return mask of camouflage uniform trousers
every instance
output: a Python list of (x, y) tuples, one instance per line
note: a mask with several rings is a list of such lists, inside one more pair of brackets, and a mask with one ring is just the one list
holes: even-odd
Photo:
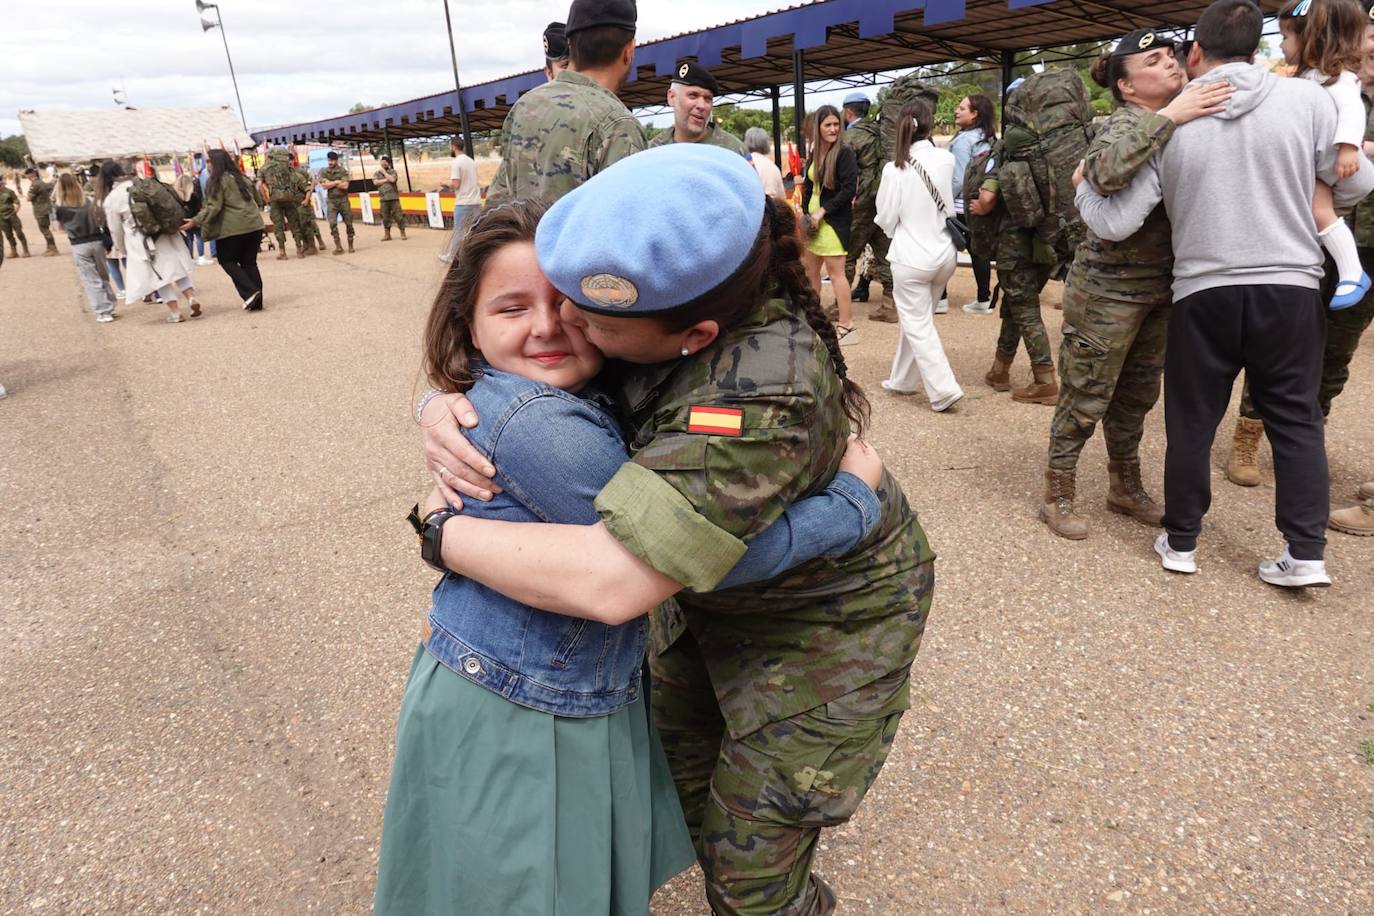
[(337, 246), (340, 241), (338, 226), (338, 220), (341, 215), (345, 226), (347, 237), (351, 244), (355, 237), (355, 232), (353, 224), (353, 215), (347, 198), (336, 202), (335, 198), (328, 198), (327, 219), (330, 226), (332, 239)]
[(380, 200), (380, 215), (384, 230), (389, 232), (393, 225), (399, 228), (404, 225), (404, 220), (401, 202), (399, 199)]
[(869, 277), (877, 279), (881, 282), (884, 293), (891, 299), (893, 291), (893, 279), (890, 265), (887, 259), (890, 241), (886, 234), (876, 223), (876, 202), (855, 205), (853, 213), (851, 240), (845, 263), (845, 276), (852, 289), (854, 284), (856, 265), (866, 246), (871, 246), (872, 254), (869, 264)]
[(1055, 264), (1041, 264), (1028, 260), (1009, 260), (1004, 258), (997, 261), (997, 276), (1002, 295), (1001, 313), (1002, 323), (997, 345), (998, 352), (1013, 358), (1017, 351), (1019, 342), (1024, 341), (1032, 364), (1046, 366), (1055, 363), (1041, 313), (1040, 294), (1057, 269)]
[(12, 215), (0, 217), (0, 231), (9, 245), (12, 254), (16, 253), (20, 244), (27, 251), (28, 247), (27, 242), (18, 213)]
[(40, 233), (45, 240), (46, 246), (50, 250), (56, 248), (55, 239), (50, 227), (50, 210), (45, 209), (35, 211), (35, 220)]
[(302, 238), (307, 241), (313, 236), (317, 249), (324, 251), (324, 242), (321, 230), (316, 219), (311, 201), (307, 200), (298, 206), (298, 212), (303, 232)]
[(270, 204), (270, 212), (279, 251), (285, 252), (285, 237), (288, 226), (298, 248), (304, 246), (306, 239), (306, 230), (302, 225), (302, 217), (300, 205), (291, 202)]
[(650, 663), (653, 679), (650, 699), (654, 717), (704, 874), (708, 901), (716, 916), (817, 916), (833, 912), (837, 900), (827, 884), (810, 872), (822, 828), (844, 824), (852, 816), (885, 763), (908, 700), (909, 668), (893, 672), (850, 694), (737, 739), (728, 733), (697, 642), (687, 633)]
[[(1318, 398), (1323, 416), (1328, 416), (1333, 402), (1342, 392), (1349, 379), (1349, 367), (1363, 334), (1374, 319), (1374, 292), (1370, 292), (1356, 305), (1344, 310), (1327, 310), (1327, 335)], [(1240, 415), (1252, 419), (1262, 419), (1251, 401), (1248, 383), (1243, 388)], [(1333, 263), (1329, 259), (1321, 293), (1324, 299), (1329, 299), (1334, 289)], [(1365, 271), (1374, 275), (1374, 248), (1359, 248), (1360, 259)]]
[(1124, 302), (1091, 295), (1066, 286), (1063, 299), (1064, 333), (1059, 355), (1060, 396), (1050, 428), (1049, 468), (1067, 471), (1076, 469), (1081, 451), (1101, 422), (1110, 461), (1129, 461), (1137, 458), (1145, 420), (1159, 399), (1165, 357), (1171, 300), (1166, 290), (1163, 300)]

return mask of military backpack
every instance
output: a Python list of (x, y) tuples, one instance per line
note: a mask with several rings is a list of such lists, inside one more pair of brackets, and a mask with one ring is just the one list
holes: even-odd
[(901, 111), (907, 103), (919, 98), (923, 98), (930, 103), (933, 112), (939, 104), (939, 89), (919, 79), (913, 74), (908, 74), (896, 80), (884, 94), (879, 115), (879, 125), (883, 146), (884, 162), (894, 161), (898, 122)]
[(1085, 232), (1075, 204), (1075, 189), (1071, 178), (1091, 143), (1094, 112), (1083, 80), (1075, 70), (1060, 69), (1032, 75), (1009, 97), (1004, 110), (1004, 126), (999, 165), (1000, 191), (1009, 222), (1016, 227), (1035, 231), (1044, 243), (1056, 249), (1072, 251)]
[(262, 176), (268, 189), (270, 203), (280, 205), (299, 203), (305, 188), (303, 177), (288, 164), (274, 161), (262, 170)]
[(178, 233), (182, 224), (186, 219), (185, 207), (170, 187), (155, 178), (135, 178), (130, 186), (129, 197), (131, 217), (139, 232), (150, 240), (162, 235), (174, 235)]
[(1000, 233), (1002, 220), (1002, 208), (994, 207), (991, 213), (981, 216), (974, 215), (971, 205), (979, 199), (982, 186), (987, 176), (996, 166), (1000, 143), (995, 141), (989, 147), (973, 155), (970, 159), (963, 178), (964, 218), (969, 231), (968, 251), (973, 256), (989, 260), (996, 259), (997, 238)]

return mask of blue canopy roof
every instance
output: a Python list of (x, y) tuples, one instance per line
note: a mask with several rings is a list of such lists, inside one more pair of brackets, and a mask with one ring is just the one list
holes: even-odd
[[(1111, 39), (1139, 27), (1189, 28), (1209, 0), (1162, 0), (1143, 4), (1137, 0), (820, 0), (702, 30), (653, 41), (637, 46), (634, 71), (620, 95), (631, 110), (663, 105), (670, 76), (683, 58), (693, 58), (712, 71), (726, 95), (749, 95), (793, 84), (793, 51), (803, 50), (806, 81), (860, 82), (863, 75), (954, 61), (1000, 64), (1005, 53)], [(261, 129), (252, 133), (257, 142), (366, 142), (380, 139), (447, 135), (459, 132), (455, 91), (449, 91), (331, 119)], [(463, 89), (472, 130), (498, 130), (512, 102), (546, 80), (541, 68)], [(531, 58), (539, 57), (537, 36), (531, 36)]]

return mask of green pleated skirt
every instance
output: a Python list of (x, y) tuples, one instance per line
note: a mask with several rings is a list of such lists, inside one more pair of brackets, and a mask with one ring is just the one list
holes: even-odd
[(653, 892), (694, 861), (693, 849), (663, 752), (643, 698), (608, 716), (584, 719), (561, 717), (519, 706), (447, 669), (421, 646), (413, 662), (397, 726), (396, 756), (385, 812), (374, 913), (401, 916), (421, 914), (500, 914), (506, 916), (645, 916)]

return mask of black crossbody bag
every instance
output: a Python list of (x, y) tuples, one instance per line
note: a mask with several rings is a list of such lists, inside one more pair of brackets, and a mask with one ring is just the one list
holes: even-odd
[(917, 160), (913, 157), (910, 161), (911, 166), (918, 171), (941, 215), (945, 217), (945, 228), (950, 237), (952, 242), (958, 251), (965, 251), (969, 243), (969, 230), (966, 224), (956, 217), (949, 215), (944, 205), (942, 196), (938, 193), (931, 178)]

